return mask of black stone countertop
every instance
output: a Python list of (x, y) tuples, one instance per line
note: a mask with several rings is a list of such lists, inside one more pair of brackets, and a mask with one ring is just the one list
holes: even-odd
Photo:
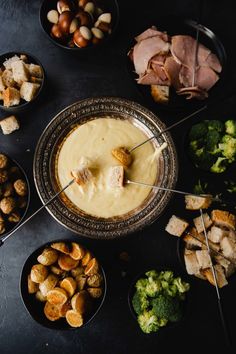
[[(173, 212), (181, 214), (184, 208), (182, 199), (175, 197), (158, 221), (141, 232), (124, 239), (112, 242), (85, 240), (102, 260), (107, 273), (108, 289), (105, 304), (94, 320), (84, 328), (72, 331), (53, 331), (40, 326), (26, 312), (20, 297), (19, 288), (19, 278), (24, 262), (31, 252), (45, 242), (60, 238), (69, 238), (74, 235), (56, 222), (47, 212), (43, 211), (11, 238), (0, 250), (0, 354), (50, 353), (107, 354), (146, 354), (170, 352), (196, 352), (210, 346), (212, 352), (217, 352), (222, 349), (227, 353), (218, 313), (215, 291), (213, 287), (204, 282), (187, 276), (179, 263), (176, 250), (177, 240), (167, 235), (164, 230), (164, 226)], [(44, 128), (59, 111), (70, 104), (87, 97), (106, 96), (124, 97), (147, 105), (127, 73), (126, 52), (134, 35), (154, 23), (157, 17), (174, 15), (191, 18), (197, 18), (197, 0), (163, 1), (148, 0), (144, 2), (119, 0), (120, 8), (120, 26), (117, 34), (109, 46), (88, 57), (79, 57), (57, 47), (47, 39), (40, 27), (39, 16), (40, 0), (0, 0), (0, 36), (1, 54), (11, 51), (23, 51), (31, 53), (41, 61), (45, 69), (47, 77), (45, 89), (37, 104), (31, 109), (19, 115), (21, 126), (20, 130), (8, 136), (0, 135), (0, 149), (5, 151), (22, 165), (30, 178), (32, 195), (28, 216), (41, 205), (34, 186), (32, 175), (32, 165), (35, 146)], [(191, 282), (191, 289), (184, 319), (177, 325), (169, 329), (164, 329), (154, 335), (143, 335), (130, 314), (127, 301), (128, 286), (133, 277), (144, 269), (164, 264), (184, 276)], [(236, 76), (235, 56), (236, 26), (233, 1), (205, 1), (202, 23), (213, 30), (223, 42), (228, 56), (228, 74), (225, 86), (226, 91), (234, 85)], [(187, 189), (192, 185), (194, 177), (183, 150), (184, 132), (191, 125), (187, 124), (173, 132), (173, 137), (177, 145), (180, 163), (179, 187)], [(236, 281), (233, 275), (228, 286), (222, 290), (226, 316), (228, 320), (235, 348), (236, 340), (234, 335), (236, 312)], [(225, 115), (236, 118), (234, 99), (232, 98), (225, 103), (202, 114), (200, 118), (213, 117), (219, 118)], [(176, 114), (156, 109), (155, 112), (168, 124), (175, 119)], [(127, 264), (122, 264), (118, 255), (123, 251), (129, 252), (130, 260)], [(5, 113), (0, 111), (0, 118), (4, 117)]]

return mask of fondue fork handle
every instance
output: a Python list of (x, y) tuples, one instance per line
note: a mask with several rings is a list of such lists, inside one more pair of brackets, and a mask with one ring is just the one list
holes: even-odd
[(49, 205), (52, 202), (64, 191), (71, 185), (75, 182), (75, 179), (73, 179), (62, 189), (59, 191), (51, 198), (39, 208), (31, 215), (21, 223), (20, 223), (18, 227), (16, 227), (13, 231), (9, 233), (4, 237), (0, 240), (0, 247), (3, 245), (6, 240), (22, 227), (36, 215), (43, 209)]

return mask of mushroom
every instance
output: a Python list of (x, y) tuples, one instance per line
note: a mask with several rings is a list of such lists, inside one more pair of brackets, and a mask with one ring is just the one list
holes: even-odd
[(24, 180), (20, 179), (19, 179), (15, 181), (13, 185), (15, 190), (18, 195), (22, 197), (27, 195), (27, 184)]
[(1, 154), (0, 155), (0, 169), (3, 169), (7, 167), (8, 159), (5, 155)]
[(74, 32), (74, 34), (73, 39), (76, 46), (81, 47), (86, 47), (88, 46), (90, 41), (92, 37), (92, 33), (91, 32), (87, 27), (83, 26), (82, 26)]
[(111, 27), (109, 23), (103, 22), (98, 20), (97, 22), (96, 20), (95, 27), (99, 29), (103, 32), (108, 33), (110, 34), (111, 32)]
[(65, 36), (61, 29), (60, 28), (58, 24), (54, 24), (52, 27), (51, 31), (51, 35), (57, 39), (59, 40), (63, 40)]
[(77, 30), (78, 26), (78, 22), (77, 18), (74, 18), (71, 23), (70, 25), (69, 32), (71, 34), (75, 32)]
[(70, 27), (73, 20), (73, 16), (72, 12), (68, 11), (65, 11), (59, 16), (58, 25), (62, 33), (67, 34), (71, 33), (70, 32)]
[(111, 22), (111, 13), (103, 13), (98, 17), (98, 21), (101, 22), (107, 23), (110, 24)]
[(82, 10), (79, 10), (77, 14), (76, 13), (76, 17), (79, 21), (80, 22), (80, 26), (85, 26), (90, 27), (92, 24), (92, 18), (90, 14), (89, 13)]
[(84, 8), (84, 11), (89, 12), (87, 13), (93, 14), (95, 11), (95, 6), (93, 2), (87, 2), (87, 3)]
[(95, 27), (94, 26), (91, 30), (91, 31), (93, 35), (92, 43), (95, 44), (97, 44), (101, 42), (104, 37), (104, 36), (103, 32), (99, 29)]
[(7, 197), (3, 198), (0, 202), (0, 208), (4, 214), (11, 214), (11, 213), (14, 209), (16, 207), (16, 203), (14, 198), (10, 197)]
[(84, 8), (85, 6), (89, 1), (90, 0), (78, 0), (78, 4), (80, 8), (81, 7)]
[(60, 14), (61, 14), (66, 11), (72, 11), (72, 3), (68, 0), (59, 0), (57, 3), (57, 9), (59, 13)]
[(0, 170), (0, 184), (1, 184), (5, 183), (8, 179), (8, 172), (5, 170)]
[(58, 23), (59, 15), (57, 11), (55, 10), (50, 10), (47, 15), (47, 18), (50, 23), (56, 24)]

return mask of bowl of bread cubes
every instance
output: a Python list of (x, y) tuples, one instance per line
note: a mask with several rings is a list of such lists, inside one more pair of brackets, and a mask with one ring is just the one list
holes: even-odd
[(73, 240), (56, 240), (43, 245), (34, 251), (28, 258), (25, 263), (21, 274), (20, 287), (22, 300), (27, 310), (34, 320), (46, 327), (54, 329), (67, 330), (82, 327), (93, 319), (100, 309), (104, 301), (106, 293), (106, 279), (104, 271), (100, 263), (93, 253), (83, 245)]
[(34, 57), (28, 53), (20, 52), (8, 52), (0, 56), (0, 108), (9, 112), (19, 112), (33, 103), (38, 97), (43, 87), (45, 75), (42, 64)]

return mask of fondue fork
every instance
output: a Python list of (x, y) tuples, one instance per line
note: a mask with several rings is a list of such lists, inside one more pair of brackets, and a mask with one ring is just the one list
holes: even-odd
[(5, 236), (0, 239), (0, 247), (3, 245), (6, 240), (22, 227), (43, 209), (49, 205), (51, 203), (64, 191), (76, 181), (76, 180), (74, 177), (67, 185), (60, 190), (58, 192), (39, 208), (30, 216), (21, 223), (20, 223), (18, 227), (15, 228), (9, 233)]

